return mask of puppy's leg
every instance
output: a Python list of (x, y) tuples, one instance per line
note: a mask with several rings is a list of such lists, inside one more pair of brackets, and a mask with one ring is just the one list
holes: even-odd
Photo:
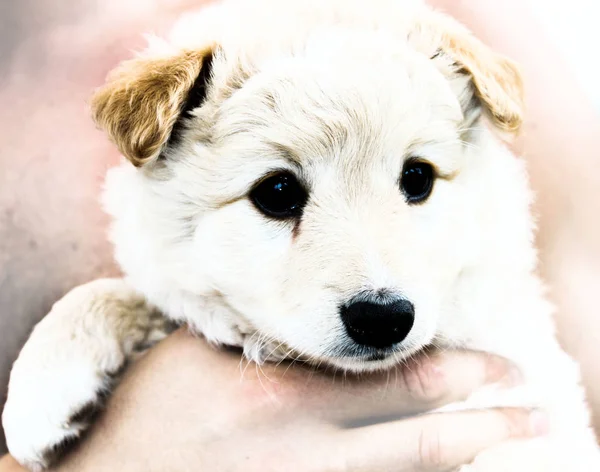
[[(537, 378), (538, 382), (508, 390), (494, 392), (493, 388), (480, 392), (479, 398), (475, 396), (461, 406), (469, 408), (485, 408), (497, 406), (509, 407), (538, 405), (545, 412), (546, 420), (537, 427), (543, 428), (544, 435), (531, 439), (511, 440), (488, 449), (479, 454), (471, 464), (458, 469), (462, 472), (581, 472), (600, 471), (600, 449), (593, 430), (589, 425), (589, 415), (583, 390), (576, 382), (578, 374), (576, 366), (561, 350), (547, 357), (556, 371), (556, 377), (544, 379), (544, 375)], [(456, 405), (453, 410), (461, 409), (460, 405)], [(545, 393), (542, 400), (539, 392)]]
[(10, 378), (7, 401), (2, 418), (9, 451), (22, 464), (33, 470), (45, 469), (60, 453), (62, 446), (78, 437), (89, 424), (93, 412), (97, 411), (115, 379), (131, 356), (161, 339), (172, 329), (168, 321), (140, 295), (121, 279), (101, 279), (76, 288), (55, 304), (50, 312), (34, 329), (13, 367)]
[(512, 441), (501, 444), (483, 452), (477, 456), (473, 463), (460, 468), (458, 472), (588, 472), (600, 470), (600, 455), (595, 444), (589, 442), (589, 437), (584, 437), (557, 435), (528, 440)]

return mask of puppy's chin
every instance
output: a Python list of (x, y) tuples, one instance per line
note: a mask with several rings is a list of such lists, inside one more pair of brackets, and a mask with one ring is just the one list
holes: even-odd
[(354, 373), (382, 371), (390, 369), (402, 362), (402, 357), (398, 357), (398, 353), (394, 355), (389, 355), (381, 359), (357, 358), (329, 358), (323, 361), (334, 369)]
[(403, 363), (423, 350), (425, 350), (425, 346), (419, 346), (410, 348), (401, 348), (381, 353), (375, 352), (372, 354), (357, 356), (332, 356), (314, 357), (308, 362), (322, 366), (327, 366), (336, 370), (355, 373), (383, 371), (391, 369), (398, 365)]

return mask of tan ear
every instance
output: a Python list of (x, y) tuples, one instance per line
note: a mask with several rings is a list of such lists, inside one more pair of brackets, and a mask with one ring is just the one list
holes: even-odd
[(124, 62), (109, 74), (106, 84), (94, 93), (91, 104), (93, 115), (96, 122), (117, 145), (121, 153), (137, 167), (157, 158), (165, 146), (193, 88), (201, 74), (202, 67), (211, 56), (211, 48), (180, 51), (175, 55), (156, 57), (140, 57)]
[(518, 67), (509, 59), (493, 51), (482, 42), (473, 36), (469, 30), (453, 19), (438, 12), (434, 12), (418, 26), (422, 31), (435, 38), (438, 49), (453, 60), (455, 68), (460, 72), (465, 72), (470, 75), (476, 96), (484, 110), (495, 126), (504, 131), (517, 132), (522, 124), (524, 105), (522, 80)]

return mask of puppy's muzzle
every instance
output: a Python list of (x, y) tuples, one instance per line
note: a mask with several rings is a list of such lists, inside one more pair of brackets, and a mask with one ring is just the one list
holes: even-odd
[(354, 301), (340, 308), (340, 314), (347, 333), (352, 340), (360, 345), (381, 349), (390, 348), (396, 344), (401, 342), (407, 337), (413, 326), (415, 318), (414, 306), (408, 299), (396, 298), (379, 301)]

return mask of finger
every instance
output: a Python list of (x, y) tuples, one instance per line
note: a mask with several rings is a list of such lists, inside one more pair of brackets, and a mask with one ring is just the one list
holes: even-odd
[(297, 385), (297, 391), (302, 400), (301, 407), (311, 412), (319, 412), (325, 420), (352, 426), (392, 419), (423, 413), (452, 403), (464, 400), (474, 391), (486, 384), (501, 382), (507, 385), (513, 385), (520, 382), (520, 377), (516, 369), (507, 360), (487, 354), (463, 351), (423, 354), (413, 361), (383, 373), (355, 376), (338, 376), (338, 380), (332, 380), (331, 375), (315, 374), (309, 379), (304, 379), (305, 383)]
[(433, 472), (450, 470), (469, 463), (482, 451), (509, 439), (534, 437), (545, 433), (547, 428), (545, 418), (541, 413), (518, 409), (497, 409), (457, 413), (435, 414), (400, 421), (343, 431), (339, 434), (336, 454), (346, 454), (345, 460), (352, 471), (389, 470), (400, 472)]
[(486, 384), (500, 382), (510, 384), (519, 382), (519, 376), (509, 362), (499, 357), (469, 351), (435, 352), (424, 353), (406, 365), (393, 368), (385, 372), (356, 376), (317, 371), (313, 368), (283, 363), (279, 365), (269, 363), (259, 366), (240, 361), (239, 353), (217, 351), (184, 331), (180, 331), (164, 342), (163, 347), (168, 347), (182, 359), (180, 365), (187, 365), (183, 360), (188, 359), (191, 366), (201, 362), (219, 385), (221, 390), (244, 399), (240, 407), (252, 402), (276, 401), (278, 408), (285, 408), (294, 416), (300, 414), (342, 426), (358, 426), (386, 421), (429, 411), (451, 403), (464, 400), (474, 391)]

